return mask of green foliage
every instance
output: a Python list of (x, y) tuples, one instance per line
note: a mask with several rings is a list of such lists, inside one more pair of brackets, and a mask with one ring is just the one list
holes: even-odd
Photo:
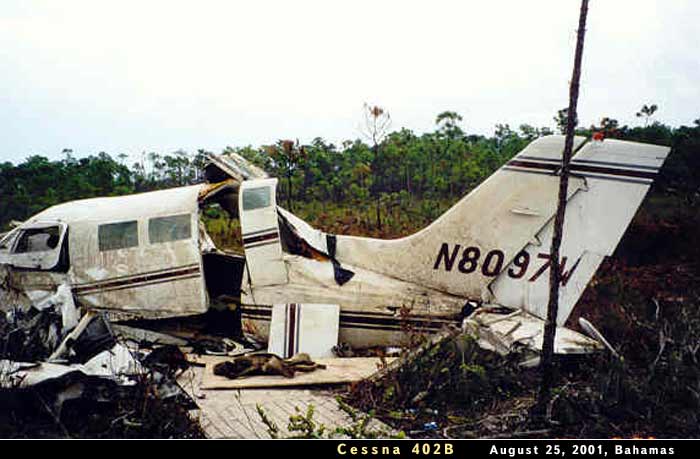
[(348, 437), (354, 439), (394, 438), (397, 439), (405, 438), (405, 434), (403, 431), (395, 432), (391, 432), (384, 428), (372, 427), (371, 422), (375, 417), (375, 413), (373, 409), (368, 413), (363, 413), (356, 410), (346, 403), (338, 396), (336, 400), (340, 409), (348, 415), (352, 422), (346, 426), (337, 427), (335, 431), (335, 436)]
[(275, 422), (268, 417), (266, 412), (260, 404), (256, 404), (256, 410), (262, 421), (265, 425), (270, 438), (275, 439), (279, 438), (279, 428)]
[(379, 380), (371, 381), (367, 380), (354, 385), (348, 399), (358, 408), (368, 411), (374, 415), (375, 411), (384, 418), (399, 421), (401, 425), (413, 428), (420, 428), (426, 422), (436, 421), (442, 424), (452, 415), (472, 416), (498, 402), (527, 392), (532, 375), (517, 366), (518, 353), (505, 358), (479, 347), (474, 338), (466, 334), (461, 334), (446, 339), (428, 349), (416, 358), (408, 359)]
[[(337, 396), (338, 407), (350, 417), (350, 424), (338, 426), (333, 430), (328, 430), (326, 426), (315, 419), (315, 407), (312, 403), (307, 406), (305, 413), (299, 407), (295, 407), (296, 414), (290, 416), (287, 431), (291, 434), (289, 438), (335, 438), (339, 437), (359, 439), (393, 438), (398, 439), (405, 438), (405, 432), (392, 432), (382, 427), (371, 426), (371, 422), (374, 418), (374, 412), (366, 413), (361, 413), (350, 406)], [(261, 420), (266, 427), (271, 438), (275, 439), (280, 438), (280, 430), (276, 423), (270, 419), (263, 407), (257, 404), (256, 409)]]
[(296, 414), (289, 417), (288, 431), (295, 434), (292, 438), (323, 438), (326, 429), (325, 425), (317, 422), (314, 417), (315, 408), (313, 404), (309, 404), (307, 407), (306, 413), (302, 413), (301, 408), (295, 407)]
[[(557, 128), (560, 134), (564, 135), (566, 132), (567, 125), (569, 117), (569, 108), (568, 107), (558, 110), (557, 115), (553, 118), (557, 126)], [(578, 125), (578, 119), (574, 119), (574, 126)]]
[(154, 153), (142, 156), (142, 161), (136, 163), (130, 168), (122, 163), (126, 155), (118, 155), (122, 162), (117, 161), (105, 152), (79, 159), (73, 157), (70, 150), (64, 150), (65, 159), (52, 161), (42, 156), (31, 156), (16, 166), (8, 162), (0, 164), (0, 229), (13, 220), (21, 221), (46, 208), (62, 202), (98, 196), (113, 196), (189, 184), (198, 178), (203, 159), (202, 151), (192, 159), (187, 153), (180, 151), (164, 156)]
[(205, 224), (207, 232), (214, 242), (216, 246), (222, 249), (226, 249), (243, 253), (240, 223), (238, 219), (231, 219), (224, 210), (218, 207), (210, 207), (205, 210), (203, 220)]
[[(392, 237), (414, 231), (437, 217), (458, 199), (477, 185), (537, 137), (552, 134), (551, 129), (523, 124), (516, 130), (505, 124), (498, 124), (492, 137), (467, 134), (460, 125), (462, 118), (457, 112), (446, 111), (437, 115), (435, 131), (418, 135), (407, 128), (388, 132), (388, 114), (380, 108), (367, 106), (366, 134), (369, 144), (360, 140), (345, 141), (339, 147), (318, 137), (308, 144), (282, 140), (271, 146), (227, 147), (222, 153), (238, 153), (283, 181), (278, 191), (278, 202), (293, 205), (295, 213), (325, 229)], [(52, 161), (43, 156), (31, 156), (20, 164), (0, 163), (0, 228), (5, 228), (11, 220), (23, 220), (49, 206), (66, 201), (97, 196), (109, 196), (191, 184), (202, 180), (201, 169), (206, 159), (206, 151), (200, 150), (194, 155), (179, 150), (169, 154), (145, 153), (129, 167), (125, 163), (126, 155), (117, 155), (115, 159), (104, 152), (79, 159), (73, 158), (71, 150), (64, 150), (65, 159)], [(640, 127), (619, 126), (617, 120), (606, 116), (599, 126), (577, 130), (578, 134), (590, 136), (594, 131), (602, 131), (609, 137), (673, 146), (673, 152), (663, 169), (659, 186), (671, 188), (693, 199), (700, 185), (700, 124), (675, 128), (656, 122)], [(225, 246), (236, 246), (236, 229), (219, 210), (206, 213), (215, 234), (219, 234)], [(560, 127), (566, 122), (566, 110), (561, 110), (555, 119)], [(656, 110), (651, 105), (644, 113), (650, 117)]]

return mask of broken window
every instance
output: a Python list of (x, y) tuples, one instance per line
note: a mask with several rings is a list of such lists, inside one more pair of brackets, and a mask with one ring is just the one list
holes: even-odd
[(60, 229), (57, 225), (44, 228), (36, 228), (23, 230), (19, 238), (14, 253), (22, 253), (41, 252), (54, 250), (57, 247), (60, 240)]
[(271, 198), (270, 187), (264, 186), (265, 187), (252, 188), (248, 189), (243, 192), (242, 201), (243, 210), (253, 210), (268, 207), (271, 203)]
[(99, 225), (98, 230), (99, 251), (104, 251), (113, 250), (138, 246), (138, 230), (136, 221), (123, 222)]
[(148, 230), (150, 243), (158, 243), (174, 241), (191, 238), (191, 218), (190, 214), (179, 215), (153, 218), (149, 219)]

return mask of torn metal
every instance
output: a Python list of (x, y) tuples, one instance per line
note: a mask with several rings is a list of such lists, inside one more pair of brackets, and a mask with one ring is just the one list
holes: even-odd
[[(464, 320), (462, 327), (463, 331), (475, 337), (481, 347), (505, 355), (514, 352), (529, 351), (541, 349), (544, 329), (544, 321), (522, 310), (504, 310), (498, 307), (484, 307), (476, 311), (469, 317)], [(578, 354), (589, 353), (602, 348), (601, 344), (596, 340), (564, 327), (558, 327), (554, 346), (556, 354)]]
[[(177, 371), (183, 369), (183, 363), (178, 367), (175, 363), (162, 358), (164, 351), (157, 348), (149, 353), (128, 346), (118, 338), (104, 312), (88, 311), (81, 318), (64, 283), (53, 294), (25, 310), (17, 307), (0, 316), (0, 402), (4, 410), (19, 407), (19, 412), (31, 417), (32, 406), (38, 402), (41, 409), (49, 413), (58, 425), (63, 427), (62, 418), (66, 403), (85, 404), (115, 403), (138, 396), (134, 391), (142, 391), (147, 384), (150, 395), (164, 401), (176, 397), (187, 406), (194, 403), (176, 382)], [(189, 367), (184, 358), (184, 369)]]

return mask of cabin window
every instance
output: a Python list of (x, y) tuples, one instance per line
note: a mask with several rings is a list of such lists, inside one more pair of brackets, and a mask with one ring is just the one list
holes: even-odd
[(153, 218), (149, 219), (148, 227), (149, 239), (150, 243), (158, 243), (189, 239), (191, 236), (191, 218), (190, 214), (179, 215)]
[(21, 253), (42, 252), (51, 251), (57, 248), (60, 238), (60, 229), (57, 225), (44, 228), (35, 228), (23, 230), (19, 237), (18, 241), (15, 248), (14, 253)]
[(242, 200), (243, 210), (253, 210), (263, 208), (270, 206), (271, 200), (270, 186), (266, 186), (264, 187), (254, 188), (248, 189), (243, 192)]
[(128, 221), (126, 222), (114, 223), (99, 225), (98, 230), (98, 236), (99, 250), (104, 251), (120, 249), (138, 246), (138, 230), (136, 221)]

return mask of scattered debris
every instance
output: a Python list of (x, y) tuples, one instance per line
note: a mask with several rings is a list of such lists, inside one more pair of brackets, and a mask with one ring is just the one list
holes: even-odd
[(436, 422), (432, 421), (432, 422), (425, 423), (422, 428), (426, 431), (434, 431), (438, 430), (438, 425)]
[(47, 359), (60, 342), (62, 325), (62, 317), (54, 307), (49, 307), (41, 311), (31, 307), (27, 312), (21, 309), (15, 309), (6, 314), (0, 313), (0, 357), (11, 358), (21, 361), (30, 361)]
[(171, 345), (164, 346), (155, 348), (152, 352), (148, 353), (141, 361), (146, 367), (156, 370), (169, 377), (174, 378), (181, 372), (194, 365), (201, 365), (188, 360), (185, 355), (177, 346)]
[(60, 313), (62, 320), (62, 333), (66, 333), (67, 331), (72, 329), (77, 325), (80, 318), (78, 308), (76, 307), (70, 286), (65, 283), (63, 283), (57, 287), (55, 294), (41, 301), (37, 302), (34, 306), (37, 310), (42, 311), (50, 307), (54, 308), (57, 313)]
[[(538, 362), (539, 351), (542, 346), (544, 321), (520, 309), (514, 311), (501, 308), (485, 307), (478, 309), (463, 322), (463, 330), (476, 338), (479, 345), (485, 349), (494, 351), (504, 356), (515, 351), (523, 352), (523, 364), (527, 365), (534, 361)], [(555, 346), (555, 354), (581, 354), (590, 353), (603, 347), (601, 343), (582, 334), (565, 327), (557, 327)]]
[(112, 328), (119, 337), (132, 342), (139, 347), (149, 347), (161, 345), (165, 345), (184, 346), (188, 345), (188, 340), (167, 334), (140, 328), (133, 327), (121, 324), (113, 324)]
[(351, 346), (347, 343), (344, 342), (337, 345), (333, 346), (331, 350), (336, 357), (355, 357), (355, 352)]
[(27, 309), (15, 308), (8, 314), (0, 314), (0, 437), (121, 437), (202, 437), (203, 433), (189, 413), (196, 405), (175, 381), (176, 373), (190, 365), (176, 346), (156, 347), (150, 354), (131, 349), (116, 336), (105, 314), (89, 311), (80, 318), (68, 290), (59, 287), (55, 294)]
[(64, 359), (70, 362), (76, 362), (85, 363), (104, 350), (111, 349), (116, 343), (116, 339), (109, 323), (104, 314), (89, 311), (83, 317), (74, 329), (67, 335), (58, 348), (49, 358), (50, 361), (54, 361)]

